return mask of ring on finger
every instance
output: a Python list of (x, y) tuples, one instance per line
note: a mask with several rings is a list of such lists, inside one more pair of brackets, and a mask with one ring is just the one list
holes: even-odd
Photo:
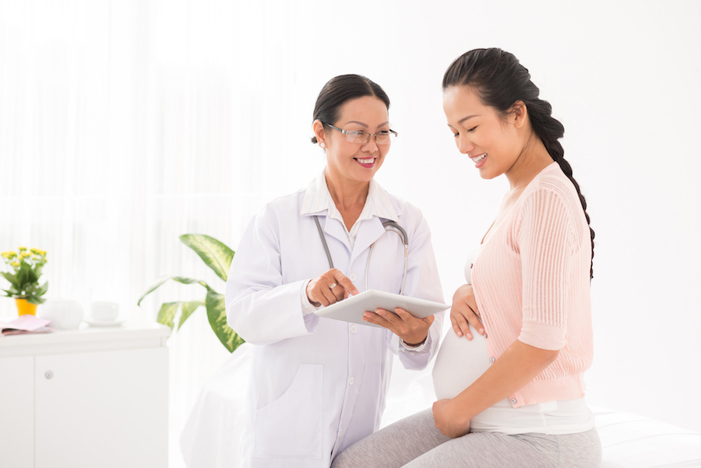
[(332, 283), (329, 287), (331, 289), (335, 288), (337, 285), (336, 283)]

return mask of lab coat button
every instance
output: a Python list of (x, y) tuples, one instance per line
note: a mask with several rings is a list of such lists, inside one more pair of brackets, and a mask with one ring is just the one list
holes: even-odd
[(354, 381), (354, 377), (351, 376), (348, 380), (349, 385), (353, 385)]
[(516, 404), (517, 402), (517, 400), (516, 399), (512, 399), (510, 400), (512, 404)]
[(352, 325), (350, 328), (351, 333), (355, 334), (357, 331), (357, 329), (356, 325)]
[(357, 275), (354, 273), (352, 273), (349, 277), (349, 278), (351, 281), (355, 281), (357, 279)]
[(490, 357), (489, 360), (491, 363), (495, 362), (495, 358), (494, 357)]

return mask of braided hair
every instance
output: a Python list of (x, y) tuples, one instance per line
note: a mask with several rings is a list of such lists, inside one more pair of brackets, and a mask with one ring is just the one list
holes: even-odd
[(593, 278), (593, 264), (595, 231), (590, 227), (590, 218), (587, 212), (587, 203), (573, 174), (572, 167), (564, 157), (564, 149), (558, 140), (564, 136), (564, 125), (552, 116), (552, 106), (546, 101), (539, 98), (539, 89), (532, 81), (528, 71), (513, 54), (497, 48), (475, 49), (467, 52), (455, 60), (445, 72), (442, 85), (444, 90), (452, 86), (470, 86), (476, 89), (483, 103), (494, 108), (503, 115), (509, 112), (515, 102), (520, 101), (525, 103), (533, 131), (541, 140), (552, 159), (558, 163), (563, 172), (573, 184), (579, 197), (590, 232), (592, 261), (590, 269), (590, 278)]

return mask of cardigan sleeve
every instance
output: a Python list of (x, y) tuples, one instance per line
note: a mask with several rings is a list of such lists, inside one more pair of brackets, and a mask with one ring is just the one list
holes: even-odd
[(518, 236), (522, 273), (522, 305), (523, 319), (522, 326), (518, 340), (526, 344), (543, 349), (558, 350), (565, 346), (567, 337), (567, 300), (570, 267), (573, 257), (573, 239), (574, 233), (570, 214), (567, 209), (567, 205), (558, 191), (540, 187), (528, 196), (523, 205)]

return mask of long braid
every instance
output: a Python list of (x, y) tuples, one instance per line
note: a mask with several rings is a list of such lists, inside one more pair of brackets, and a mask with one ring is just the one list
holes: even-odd
[(587, 204), (578, 184), (573, 177), (571, 165), (564, 159), (564, 149), (558, 140), (564, 135), (564, 126), (552, 116), (552, 108), (549, 102), (539, 99), (539, 88), (532, 82), (528, 71), (513, 54), (497, 48), (475, 49), (464, 54), (453, 62), (444, 74), (443, 89), (453, 86), (475, 86), (483, 103), (495, 108), (504, 116), (509, 113), (514, 103), (522, 100), (526, 105), (533, 130), (541, 140), (553, 160), (557, 162), (563, 172), (573, 184), (579, 197), (590, 232), (592, 262), (590, 268), (590, 278), (593, 278), (594, 232), (590, 225), (590, 218), (587, 212)]
[(593, 268), (594, 246), (595, 231), (591, 228), (590, 221), (590, 217), (587, 211), (587, 203), (578, 183), (574, 178), (572, 168), (568, 161), (564, 158), (564, 149), (558, 140), (564, 135), (564, 126), (556, 119), (551, 115), (552, 111), (552, 106), (546, 101), (539, 99), (534, 100), (536, 101), (526, 102), (526, 105), (533, 129), (541, 140), (549, 154), (558, 165), (574, 186), (578, 195), (589, 228), (591, 240), (591, 255), (592, 259), (590, 269), (590, 278), (593, 278)]

